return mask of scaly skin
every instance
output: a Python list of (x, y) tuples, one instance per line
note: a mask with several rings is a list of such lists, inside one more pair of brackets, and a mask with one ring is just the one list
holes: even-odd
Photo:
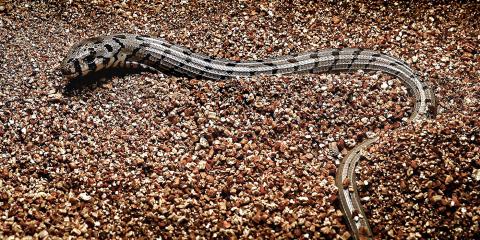
[[(417, 73), (408, 66), (405, 62), (385, 54), (369, 50), (351, 48), (337, 49), (330, 49), (256, 61), (233, 61), (213, 58), (194, 53), (187, 49), (169, 43), (164, 40), (141, 35), (127, 34), (117, 34), (115, 35), (103, 36), (86, 39), (73, 46), (61, 64), (62, 73), (68, 78), (75, 78), (87, 76), (94, 72), (115, 68), (139, 68), (179, 74), (195, 78), (218, 80), (226, 80), (233, 77), (242, 77), (266, 74), (267, 75), (340, 72), (344, 71), (365, 70), (381, 71), (399, 78), (409, 89), (416, 99), (414, 110), (409, 120), (418, 121), (430, 117), (435, 111), (435, 99), (433, 92)], [(349, 226), (354, 234), (355, 238), (371, 237), (372, 234), (360, 204), (356, 187), (354, 170), (363, 150), (377, 139), (365, 140), (347, 154), (338, 168), (336, 184), (339, 189), (339, 196), (344, 214)], [(345, 178), (349, 178), (353, 193), (348, 190), (349, 186), (343, 187)], [(356, 222), (354, 216), (357, 212), (360, 216), (360, 221)]]

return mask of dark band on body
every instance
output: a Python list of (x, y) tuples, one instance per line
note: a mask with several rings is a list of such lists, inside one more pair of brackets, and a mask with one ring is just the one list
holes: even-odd
[(142, 42), (139, 46), (143, 48), (147, 48), (151, 46), (151, 44), (146, 42)]
[(368, 62), (365, 66), (366, 69), (370, 69), (370, 67), (371, 63), (376, 62), (378, 57), (381, 57), (379, 56), (381, 55), (376, 53), (372, 55)]
[(298, 61), (298, 60), (294, 58), (291, 58), (287, 60), (289, 63), (297, 63)]
[(126, 35), (121, 34), (119, 35), (114, 35), (113, 38), (126, 39)]
[(141, 35), (137, 35), (136, 37), (135, 35), (135, 39), (140, 41), (144, 41), (145, 39), (144, 38), (148, 36)]
[(126, 55), (125, 59), (125, 63), (126, 62), (131, 58), (135, 57), (138, 52), (139, 52), (141, 48), (135, 48), (131, 53), (131, 54)]
[(108, 52), (112, 52), (113, 51), (113, 47), (109, 44), (105, 44), (104, 46), (107, 50)]
[(334, 56), (334, 59), (331, 65), (329, 66), (328, 71), (332, 71), (333, 68), (337, 63), (339, 59), (340, 51), (342, 51), (338, 49), (334, 49), (331, 53), (332, 56)]
[(364, 50), (360, 49), (356, 49), (353, 53), (353, 57), (351, 61), (348, 65), (347, 68), (350, 69), (351, 69), (351, 68), (354, 63), (358, 58), (358, 57), (361, 53)]
[(149, 59), (151, 56), (150, 52), (149, 54), (148, 52), (143, 58), (138, 61), (138, 62), (142, 64), (149, 60)]
[(172, 45), (168, 43), (164, 42), (162, 42), (161, 45), (167, 48), (170, 48)]
[(118, 61), (118, 54), (123, 50), (121, 49), (125, 48), (125, 45), (118, 39), (114, 37), (113, 39), (112, 37), (113, 41), (114, 41), (120, 46), (117, 50), (113, 55), (114, 60), (115, 62)]

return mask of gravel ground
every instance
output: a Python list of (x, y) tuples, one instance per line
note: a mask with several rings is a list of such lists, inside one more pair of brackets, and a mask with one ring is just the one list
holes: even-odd
[[(480, 29), (475, 23), (480, 11), (480, 3), (473, 1), (466, 3), (409, 4), (404, 2), (376, 3), (360, 2), (259, 1), (255, 3), (244, 1), (98, 1), (0, 1), (0, 164), (0, 237), (84, 237), (113, 238), (161, 236), (165, 238), (191, 237), (292, 238), (350, 238), (339, 208), (334, 178), (336, 166), (328, 154), (328, 143), (335, 142), (344, 152), (363, 140), (368, 132), (385, 133), (380, 142), (371, 148), (372, 157), (361, 162), (358, 178), (367, 213), (376, 236), (384, 238), (405, 236), (415, 238), (476, 238), (479, 233), (479, 124), (480, 98), (478, 94)], [(330, 47), (360, 47), (379, 50), (401, 58), (426, 75), (437, 90), (439, 113), (436, 119), (423, 124), (411, 125), (404, 121), (411, 111), (411, 98), (398, 80), (376, 73), (329, 74), (250, 78), (219, 82), (181, 78), (150, 73), (116, 77), (66, 94), (63, 88), (68, 84), (57, 68), (71, 44), (85, 37), (118, 32), (140, 33), (160, 37), (211, 56), (234, 59), (256, 59)]]
[(361, 187), (361, 195), (367, 207), (370, 223), (375, 233), (380, 233), (382, 238), (443, 238), (478, 239), (480, 235), (480, 192), (478, 188), (480, 180), (480, 122), (478, 118), (480, 107), (475, 117), (453, 114), (441, 119), (440, 124), (435, 121), (431, 121), (421, 126), (403, 127), (383, 137), (379, 144), (373, 146), (371, 150), (375, 155), (370, 159), (363, 161), (359, 170), (362, 179), (358, 183)]

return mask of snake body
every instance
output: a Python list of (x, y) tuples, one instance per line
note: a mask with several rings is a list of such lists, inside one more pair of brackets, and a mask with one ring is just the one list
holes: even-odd
[[(376, 51), (353, 48), (329, 49), (262, 60), (250, 61), (234, 61), (214, 58), (195, 53), (185, 48), (170, 43), (162, 39), (142, 35), (128, 34), (117, 34), (86, 39), (74, 45), (70, 50), (61, 65), (62, 73), (68, 78), (75, 78), (84, 77), (94, 72), (115, 68), (139, 68), (178, 74), (194, 78), (218, 80), (225, 80), (235, 77), (245, 77), (265, 74), (272, 75), (302, 73), (318, 73), (361, 70), (369, 70), (385, 72), (398, 78), (405, 84), (416, 99), (414, 109), (410, 118), (413, 121), (429, 118), (435, 106), (435, 100), (433, 92), (421, 77), (403, 61), (394, 57)], [(337, 185), (343, 211), (347, 221), (357, 239), (362, 235), (371, 235), (365, 216), (363, 221), (356, 220), (353, 216), (359, 213), (364, 214), (356, 191), (356, 185), (352, 182), (353, 192), (344, 190), (344, 184), (346, 177), (353, 182), (355, 178), (354, 171), (360, 150), (364, 149), (375, 140), (368, 139), (361, 143), (344, 158), (338, 169), (337, 178)], [(368, 229), (367, 233), (361, 229)]]

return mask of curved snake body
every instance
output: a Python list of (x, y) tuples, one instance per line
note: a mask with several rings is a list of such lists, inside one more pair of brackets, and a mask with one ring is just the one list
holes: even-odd
[(218, 80), (223, 80), (234, 77), (251, 76), (263, 74), (319, 73), (326, 72), (360, 70), (358, 69), (381, 71), (396, 76), (404, 82), (417, 98), (414, 115), (426, 115), (428, 111), (428, 105), (433, 98), (429, 93), (427, 85), (421, 80), (420, 76), (405, 63), (398, 59), (375, 51), (351, 48), (337, 49), (331, 49), (263, 60), (241, 62), (213, 58), (194, 53), (187, 49), (171, 44), (164, 40), (145, 36), (129, 34), (117, 34), (86, 39), (73, 46), (62, 63), (61, 68), (65, 76), (72, 78), (88, 75), (90, 73), (105, 69), (118, 67), (123, 68), (142, 68), (180, 74), (196, 78), (202, 78)]
[[(329, 49), (262, 60), (250, 61), (233, 61), (213, 58), (195, 53), (185, 48), (171, 44), (164, 40), (141, 35), (127, 34), (116, 34), (91, 38), (84, 40), (73, 46), (61, 64), (62, 73), (69, 78), (83, 77), (98, 71), (113, 68), (140, 68), (158, 71), (170, 72), (196, 78), (219, 80), (224, 80), (234, 77), (245, 77), (264, 74), (318, 73), (359, 70), (368, 70), (381, 71), (392, 75), (398, 78), (405, 84), (416, 99), (414, 110), (410, 118), (413, 121), (428, 118), (435, 108), (435, 100), (433, 92), (420, 76), (404, 62), (391, 56), (374, 51), (353, 48), (335, 49)], [(359, 157), (359, 153), (376, 139), (368, 139), (361, 143), (344, 158), (338, 169), (337, 181), (342, 208), (350, 227), (358, 239), (362, 235), (371, 235), (365, 216), (363, 221), (356, 220), (353, 216), (359, 212), (363, 214), (356, 190), (356, 186), (353, 182), (354, 191), (345, 190), (344, 183), (346, 178), (354, 182), (354, 169)], [(361, 229), (368, 229), (367, 233)]]

